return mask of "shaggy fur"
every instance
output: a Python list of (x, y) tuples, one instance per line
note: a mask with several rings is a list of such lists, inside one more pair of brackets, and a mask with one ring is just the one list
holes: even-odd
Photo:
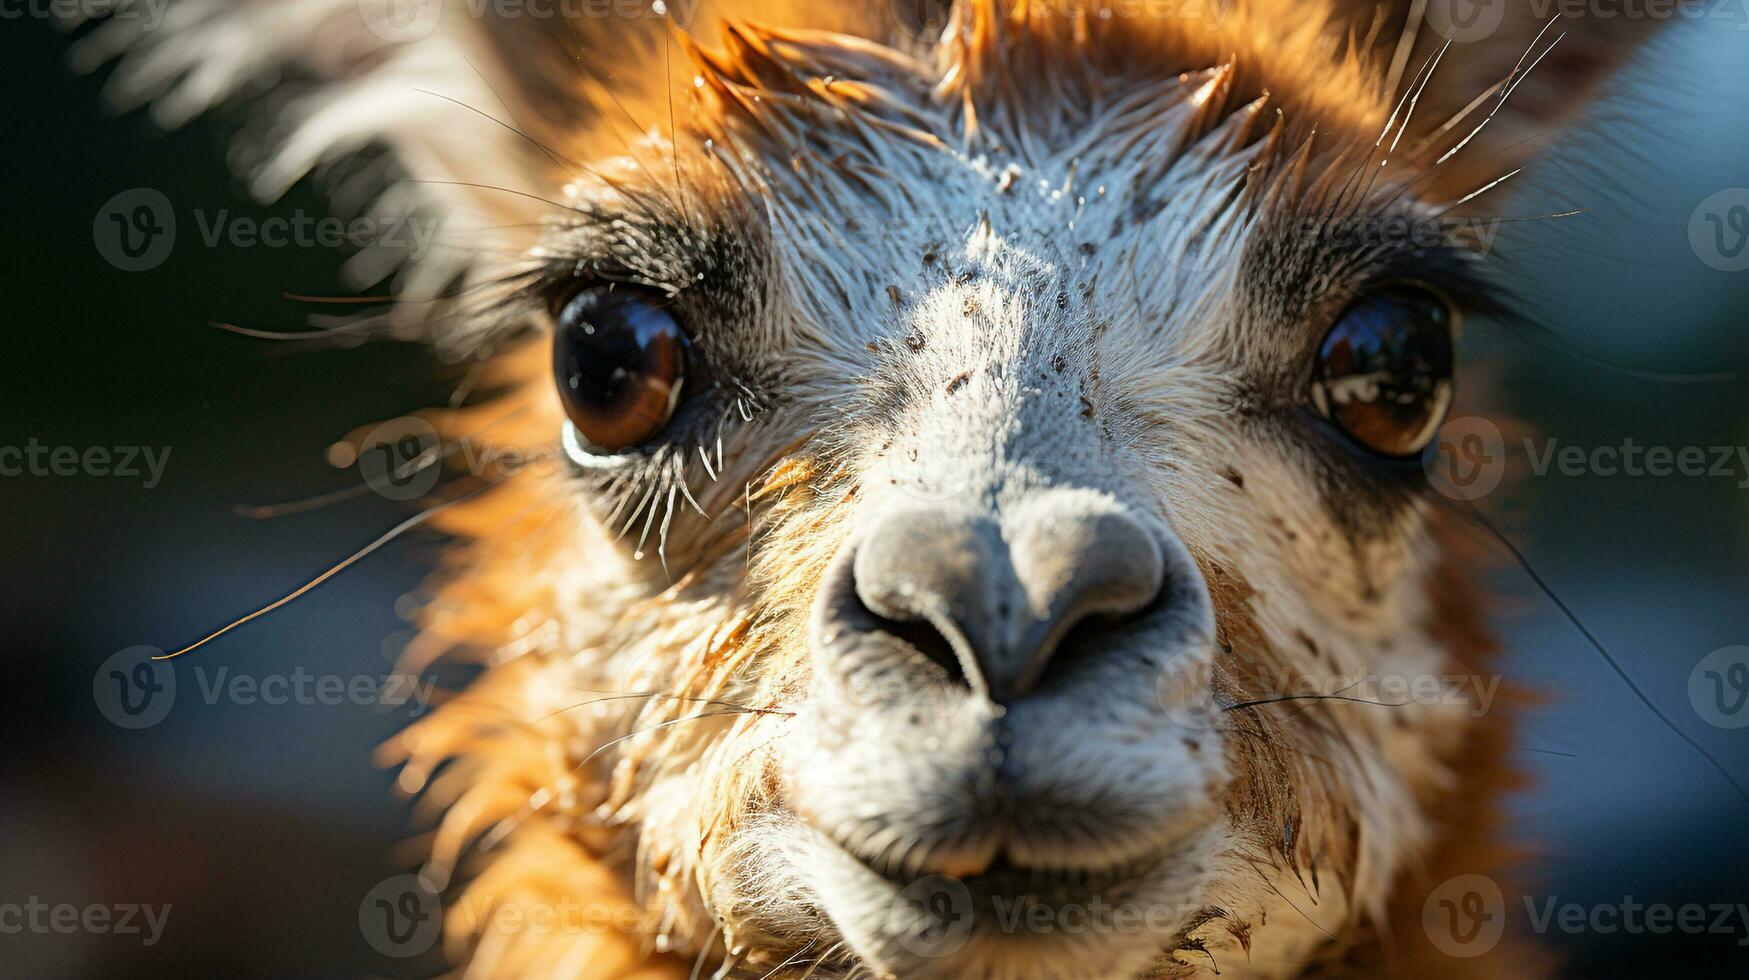
[[(1334, 701), (1260, 703), (1286, 691), (1335, 693), (1364, 676), (1489, 678), (1491, 653), (1452, 516), (1421, 482), (1358, 460), (1304, 414), (1305, 364), (1332, 317), (1369, 283), (1414, 277), (1484, 310), (1497, 304), (1486, 265), (1461, 242), (1344, 244), (1335, 230), (1389, 219), (1432, 221), (1519, 164), (1542, 129), (1627, 45), (1582, 21), (1548, 32), (1517, 8), (1494, 38), (1444, 50), (1409, 7), (1243, 0), (1136, 18), (1125, 3), (960, 0), (939, 37), (908, 38), (883, 4), (714, 4), (631, 18), (478, 17), (450, 2), (427, 34), (384, 39), (358, 0), (237, 3), (179, 0), (164, 32), (135, 39), (118, 17), (85, 37), (81, 57), (94, 64), (126, 49), (115, 87), (172, 123), (273, 78), (252, 185), (270, 197), (312, 169), (365, 155), (371, 167), (339, 171), (341, 193), (380, 212), (440, 215), (446, 247), (399, 273), (400, 303), (368, 324), (479, 361), (486, 402), (431, 415), (455, 441), (549, 453), (562, 432), (542, 338), (552, 297), (581, 278), (643, 283), (671, 293), (712, 376), (655, 443), (607, 467), (573, 446), (567, 467), (493, 467), (462, 479), (491, 489), (439, 518), (458, 541), (406, 665), (476, 654), (489, 666), (474, 686), (383, 750), (438, 823), (425, 873), (452, 894), (448, 952), (471, 976), (544, 977), (947, 975), (969, 977), (1400, 975), (1527, 975), (1540, 961), (1508, 943), (1473, 961), (1439, 956), (1420, 930), (1421, 896), (1452, 873), (1495, 873), (1511, 855), (1494, 840), (1509, 732), (1502, 698), (1483, 716), (1463, 697), (1397, 707)], [(1038, 486), (1071, 488), (1136, 508), (1190, 556), (1207, 621), (1108, 678), (1096, 708), (1041, 717), (1071, 796), (1090, 772), (1130, 771), (1137, 785), (1171, 786), (1143, 816), (1171, 829), (1170, 869), (1121, 897), (1173, 911), (1144, 935), (980, 937), (945, 965), (907, 959), (863, 906), (877, 900), (817, 828), (827, 814), (904, 806), (930, 755), (875, 743), (833, 749), (828, 707), (843, 697), (809, 633), (810, 612), (837, 556), (895, 499), (1010, 498)], [(587, 928), (533, 929), (497, 912), (572, 904), (602, 911)], [(940, 855), (893, 839), (892, 861), (918, 872)], [(1181, 711), (1199, 702), (1243, 707), (1188, 726)], [(366, 280), (395, 267), (397, 257), (364, 254), (355, 269)]]

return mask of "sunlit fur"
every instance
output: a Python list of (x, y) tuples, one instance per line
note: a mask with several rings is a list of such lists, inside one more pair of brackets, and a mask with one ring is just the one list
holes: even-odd
[[(368, 141), (387, 146), (414, 183), (394, 183), (378, 211), (416, 207), (444, 217), (447, 247), (414, 267), (384, 325), (481, 361), (483, 404), (430, 413), (451, 438), (539, 452), (555, 445), (562, 420), (546, 374), (544, 289), (592, 235), (638, 263), (646, 219), (696, 247), (730, 241), (729, 273), (750, 282), (736, 325), (700, 345), (747, 369), (719, 380), (719, 418), (622, 480), (575, 480), (555, 465), (469, 474), (456, 485), (498, 484), (440, 521), (460, 542), (437, 581), (407, 667), (474, 654), (489, 666), (470, 688), (382, 751), (437, 825), (425, 873), (450, 894), (449, 954), (480, 977), (864, 975), (894, 966), (870, 922), (823, 913), (857, 904), (793, 802), (826, 774), (810, 756), (808, 712), (819, 696), (806, 619), (823, 572), (878, 499), (906, 480), (932, 493), (929, 420), (958, 388), (996, 410), (1025, 402), (1033, 369), (1068, 396), (1036, 438), (1094, 441), (1117, 462), (1087, 485), (1141, 502), (1193, 555), (1215, 613), (1205, 681), (1227, 705), (1267, 698), (1292, 680), (1374, 675), (1490, 675), (1487, 639), (1451, 512), (1423, 490), (1384, 489), (1312, 433), (1273, 422), (1291, 409), (1256, 392), (1292, 389), (1320, 325), (1393, 255), (1331, 253), (1282, 229), (1388, 214), (1429, 215), (1514, 165), (1491, 136), (1434, 166), (1491, 108), (1439, 127), (1514, 68), (1534, 33), (1517, 30), (1449, 58), (1408, 110), (1435, 45), (1422, 37), (1397, 52), (1404, 10), (1255, 0), (1170, 19), (1101, 18), (1095, 5), (962, 1), (941, 41), (905, 39), (883, 9), (772, 5), (699, 14), (683, 34), (654, 19), (615, 25), (490, 25), (452, 5), (432, 36), (385, 46), (360, 29), (353, 0), (231, 6), (182, 0), (171, 40), (150, 37), (118, 76), (123, 93), (163, 90), (170, 121), (197, 111), (273, 58), (316, 78), (274, 117), (288, 132), (255, 175), (266, 194)], [(1419, 918), (1425, 889), (1453, 873), (1496, 872), (1511, 854), (1494, 842), (1507, 739), (1504, 697), (1479, 721), (1468, 702), (1393, 707), (1326, 701), (1235, 710), (1195, 737), (1167, 734), (1154, 676), (1136, 678), (1134, 766), (1167, 749), (1183, 760), (1185, 844), (1146, 899), (1175, 909), (1171, 927), (1150, 934), (979, 942), (945, 968), (958, 977), (1283, 976), (1306, 974), (1527, 975), (1541, 960), (1509, 943), (1470, 961), (1427, 949)], [(635, 903), (637, 926), (553, 932), (506, 927), (493, 908)], [(900, 780), (917, 759), (878, 756), (868, 762)], [(890, 446), (921, 445), (915, 465)]]

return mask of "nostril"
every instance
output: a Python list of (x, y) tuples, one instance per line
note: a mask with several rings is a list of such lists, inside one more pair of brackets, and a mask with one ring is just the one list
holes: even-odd
[(892, 513), (873, 523), (857, 546), (850, 568), (851, 589), (866, 615), (868, 627), (898, 639), (947, 673), (953, 682), (978, 691), (985, 687), (979, 659), (1002, 642), (1010, 626), (998, 603), (1012, 608), (1011, 596), (1017, 591), (999, 528), (989, 514), (948, 508), (919, 508)]
[(951, 683), (970, 688), (974, 685), (966, 675), (960, 659), (951, 641), (927, 620), (905, 621), (884, 616), (867, 606), (853, 588), (854, 600), (866, 618), (865, 625), (868, 631), (890, 636), (943, 669)]
[(1097, 659), (1131, 624), (1148, 621), (1155, 611), (1165, 606), (1167, 589), (1162, 588), (1149, 603), (1133, 611), (1088, 613), (1070, 623), (1054, 644), (1041, 676), (1041, 682), (1074, 674), (1078, 666)]

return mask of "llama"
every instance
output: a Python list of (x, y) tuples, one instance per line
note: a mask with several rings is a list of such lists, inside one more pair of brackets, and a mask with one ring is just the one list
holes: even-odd
[[(1638, 38), (1624, 20), (1541, 20), (1517, 0), (1486, 6), (1422, 3), (959, 0), (948, 9), (837, 2), (541, 5), (177, 0), (149, 34), (115, 16), (84, 38), (77, 57), (92, 66), (119, 55), (113, 89), (173, 125), (237, 94), (263, 105), (248, 177), (267, 199), (318, 168), (377, 213), (441, 218), (442, 246), (395, 271), (396, 302), (339, 330), (430, 341), (443, 357), (472, 360), (480, 398), (426, 415), (448, 443), (559, 450), (560, 469), (484, 467), (436, 490), (431, 520), (459, 541), (432, 592), (408, 669), (447, 655), (482, 658), (481, 678), (381, 751), (439, 818), (424, 874), (449, 897), (447, 952), (473, 976), (606, 978), (714, 976), (1040, 978), (1534, 975), (1544, 956), (1508, 940), (1473, 958), (1443, 954), (1421, 924), (1429, 889), (1457, 874), (1503, 874), (1515, 855), (1499, 834), (1512, 694), (1390, 702), (1364, 679), (1488, 677), (1492, 657), (1467, 530), (1421, 467), (1453, 399), (1460, 315), (1510, 310), (1495, 269), (1457, 219), (1479, 212)], [(492, 913), (569, 902), (635, 909), (605, 928), (535, 931)], [(367, 253), (361, 266), (381, 274), (398, 257)]]

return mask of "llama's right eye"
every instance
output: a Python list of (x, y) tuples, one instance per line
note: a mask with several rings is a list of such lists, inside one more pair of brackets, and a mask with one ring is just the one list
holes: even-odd
[(665, 426), (679, 404), (685, 377), (688, 340), (659, 293), (643, 288), (619, 285), (582, 288), (563, 302), (555, 315), (554, 366), (559, 395), (569, 420), (590, 449), (613, 452), (633, 447), (655, 436)]
[(1419, 453), (1431, 442), (1453, 401), (1454, 337), (1458, 315), (1443, 297), (1419, 285), (1399, 284), (1365, 293), (1337, 318), (1316, 354), (1310, 390), (1313, 406), (1355, 442), (1380, 456), (1402, 458)]

